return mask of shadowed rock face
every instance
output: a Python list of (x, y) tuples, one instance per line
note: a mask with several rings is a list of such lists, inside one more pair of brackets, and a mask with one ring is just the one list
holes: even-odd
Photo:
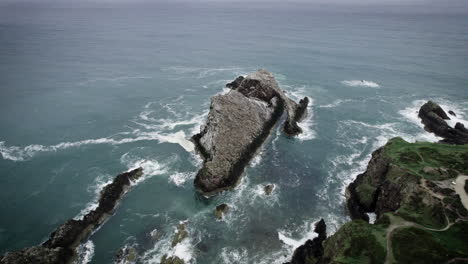
[(98, 207), (86, 215), (80, 220), (70, 219), (60, 226), (51, 234), (49, 239), (41, 245), (28, 248), (20, 251), (9, 253), (0, 258), (0, 263), (4, 264), (40, 263), (48, 263), (52, 264), (59, 263), (69, 263), (75, 256), (75, 248), (85, 239), (100, 225), (111, 215), (118, 202), (131, 184), (131, 182), (140, 178), (143, 173), (142, 167), (134, 170), (120, 174), (115, 178), (113, 182), (106, 186), (101, 192)]
[(301, 264), (316, 263), (321, 260), (324, 253), (324, 249), (322, 244), (326, 237), (326, 226), (325, 222), (322, 218), (315, 226), (314, 232), (319, 236), (311, 240), (307, 240), (306, 243), (300, 246), (294, 251), (293, 256), (291, 262), (284, 264)]
[(445, 112), (438, 104), (431, 101), (429, 101), (420, 108), (418, 116), (420, 117), (425, 129), (429, 132), (433, 133), (438, 136), (443, 138), (442, 143), (455, 144), (459, 145), (468, 144), (468, 131), (462, 123), (457, 123), (454, 128), (450, 127), (445, 120), (451, 120)]
[(198, 173), (195, 180), (195, 187), (204, 194), (210, 194), (236, 186), (244, 169), (268, 135), (272, 127), (277, 123), (284, 111), (288, 112), (284, 127), (284, 131), (289, 135), (298, 135), (302, 130), (297, 124), (307, 113), (308, 98), (303, 99), (299, 105), (287, 97), (279, 87), (272, 74), (262, 69), (244, 78), (240, 77), (226, 86), (232, 89), (229, 93), (212, 97), (210, 108), (206, 123), (201, 129), (200, 133), (191, 137), (204, 161), (203, 166)]

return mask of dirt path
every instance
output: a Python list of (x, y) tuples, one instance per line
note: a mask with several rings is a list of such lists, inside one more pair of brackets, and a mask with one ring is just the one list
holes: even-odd
[(456, 193), (460, 196), (461, 201), (464, 207), (468, 210), (468, 195), (465, 191), (464, 189), (466, 180), (468, 180), (468, 176), (463, 175), (459, 175), (456, 180), (455, 183), (456, 183), (455, 188)]

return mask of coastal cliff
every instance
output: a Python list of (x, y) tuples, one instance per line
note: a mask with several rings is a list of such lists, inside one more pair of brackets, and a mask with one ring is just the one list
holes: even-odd
[(292, 136), (299, 134), (302, 130), (297, 123), (301, 121), (307, 114), (307, 107), (309, 100), (306, 96), (298, 104), (286, 96), (277, 83), (272, 74), (264, 70), (260, 70), (245, 77), (239, 77), (226, 86), (231, 89), (228, 93), (214, 96), (211, 100), (210, 110), (206, 123), (201, 129), (200, 133), (192, 137), (198, 151), (204, 160), (203, 166), (197, 174), (194, 183), (196, 188), (203, 194), (208, 195), (233, 187), (237, 184), (245, 168), (268, 136), (270, 131), (279, 120), (285, 111), (287, 115), (282, 129), (286, 134)]
[(50, 238), (41, 245), (35, 246), (18, 251), (8, 253), (4, 256), (0, 256), (0, 264), (27, 264), (31, 263), (54, 264), (71, 263), (76, 256), (76, 248), (87, 238), (106, 220), (111, 216), (118, 203), (130, 186), (132, 182), (140, 178), (143, 174), (143, 168), (138, 168), (131, 171), (120, 174), (115, 178), (113, 182), (105, 186), (101, 192), (98, 203), (98, 207), (87, 214), (81, 219), (77, 220), (73, 219), (68, 220), (51, 233)]
[[(453, 132), (443, 119), (445, 112), (435, 103), (429, 102), (420, 109), (420, 116), (428, 131), (452, 131), (445, 135), (441, 143), (433, 143), (423, 142), (409, 143), (400, 138), (393, 138), (384, 146), (374, 151), (366, 171), (358, 176), (346, 189), (346, 207), (352, 220), (344, 225), (334, 234), (319, 244), (309, 241), (295, 251), (291, 263), (296, 264), (353, 263), (426, 263), (468, 263), (468, 187), (468, 145), (463, 145), (463, 133)], [(369, 223), (369, 213), (375, 214), (376, 222)], [(300, 254), (307, 245), (314, 247), (308, 249), (309, 254)], [(323, 253), (317, 257), (317, 252)]]

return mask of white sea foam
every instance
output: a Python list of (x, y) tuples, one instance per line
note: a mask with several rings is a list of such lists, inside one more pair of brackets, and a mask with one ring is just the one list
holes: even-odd
[[(290, 254), (291, 253), (297, 248), (303, 244), (308, 240), (317, 237), (317, 233), (314, 232), (316, 222), (312, 223), (304, 223), (303, 225), (296, 229), (291, 231), (292, 230), (279, 230), (278, 232), (278, 236), (279, 240), (289, 247)], [(301, 234), (298, 236), (293, 234), (298, 233)]]
[(334, 101), (331, 104), (321, 105), (317, 107), (324, 108), (333, 108), (338, 106), (342, 104), (343, 103), (349, 102), (353, 100), (347, 99), (343, 99), (345, 100), (339, 99), (338, 99)]
[(90, 139), (72, 142), (64, 142), (54, 145), (50, 145), (48, 146), (35, 144), (24, 147), (14, 146), (5, 146), (5, 142), (0, 142), (0, 152), (3, 158), (14, 161), (23, 161), (31, 158), (41, 152), (54, 152), (71, 148), (74, 148), (86, 145), (95, 145), (104, 144), (117, 145), (131, 143), (141, 141), (150, 141), (155, 140), (160, 142), (158, 143), (176, 143), (183, 147), (186, 151), (190, 152), (194, 150), (194, 146), (192, 142), (187, 139), (184, 131), (180, 131), (173, 133), (162, 134), (155, 132), (137, 132), (137, 136), (128, 138), (117, 139), (111, 138), (106, 138)]
[(231, 66), (215, 68), (199, 67), (190, 67), (178, 66), (174, 66), (172, 67), (164, 68), (163, 70), (174, 72), (177, 74), (187, 76), (193, 76), (199, 79), (208, 77), (221, 73), (227, 73), (225, 72), (236, 74), (234, 75), (239, 75), (245, 72), (245, 69), (244, 69), (240, 67)]
[(169, 182), (171, 182), (175, 184), (177, 186), (181, 186), (186, 182), (189, 180), (193, 179), (195, 177), (195, 173), (193, 172), (175, 172), (177, 173), (173, 173), (169, 178)]
[(111, 77), (107, 77), (91, 79), (84, 81), (79, 83), (79, 85), (86, 85), (91, 83), (102, 82), (111, 82), (119, 84), (120, 83), (123, 81), (125, 81), (137, 79), (151, 79), (154, 77), (144, 75), (128, 76), (123, 75), (121, 76)]
[(95, 247), (93, 242), (90, 240), (87, 241), (79, 246), (78, 245), (77, 252), (77, 259), (73, 262), (76, 264), (85, 264), (90, 263), (92, 259), (94, 256)]
[(151, 177), (158, 175), (164, 174), (168, 172), (168, 167), (174, 160), (169, 159), (166, 163), (162, 163), (159, 161), (152, 159), (144, 159), (140, 157), (136, 157), (126, 152), (120, 159), (121, 163), (125, 165), (129, 170), (129, 171), (140, 167), (143, 168), (143, 176), (133, 183), (134, 185), (139, 183)]
[(245, 264), (250, 263), (249, 261), (248, 252), (246, 248), (242, 248), (238, 249), (236, 248), (224, 247), (221, 251), (221, 257), (222, 263), (227, 264)]
[(302, 133), (297, 136), (298, 139), (302, 141), (310, 140), (316, 138), (316, 134), (312, 127), (314, 126), (313, 115), (314, 115), (312, 107), (313, 103), (314, 102), (312, 98), (308, 98), (310, 99), (309, 104), (307, 108), (307, 114), (306, 118), (299, 123), (299, 126), (303, 129)]
[(372, 81), (362, 80), (345, 80), (341, 82), (341, 83), (347, 86), (356, 87), (364, 87), (379, 88), (380, 86), (380, 85)]
[[(173, 248), (171, 245), (174, 233), (167, 234), (163, 237), (150, 249), (143, 254), (142, 259), (143, 263), (159, 264), (163, 256), (171, 257), (175, 256), (181, 259), (188, 264), (193, 264), (197, 262), (194, 257), (195, 253), (194, 245), (201, 239), (198, 237), (195, 239), (190, 229), (186, 226), (186, 231), (190, 234)], [(177, 228), (174, 228), (174, 232), (177, 232)]]

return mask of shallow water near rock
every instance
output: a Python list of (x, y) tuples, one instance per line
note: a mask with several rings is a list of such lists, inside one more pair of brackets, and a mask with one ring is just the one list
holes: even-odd
[[(313, 237), (313, 224), (323, 217), (329, 232), (333, 232), (348, 219), (344, 212), (344, 188), (367, 164), (371, 152), (394, 136), (400, 136), (409, 141), (424, 140), (437, 141), (437, 137), (422, 130), (417, 115), (418, 108), (429, 99), (436, 101), (445, 109), (456, 112), (456, 120), (468, 126), (467, 62), (468, 58), (468, 15), (459, 13), (441, 14), (436, 10), (394, 9), (385, 14), (371, 8), (319, 8), (312, 6), (249, 6), (225, 4), (157, 4), (149, 6), (113, 6), (70, 8), (27, 7), (19, 5), (0, 8), (0, 85), (2, 92), (0, 99), (0, 186), (0, 254), (43, 242), (57, 226), (92, 209), (102, 185), (121, 172), (141, 166), (145, 174), (124, 197), (114, 215), (82, 245), (81, 263), (113, 263), (120, 248), (134, 248), (142, 263), (158, 263), (165, 254), (172, 253), (189, 263), (282, 263), (289, 259), (295, 246), (308, 237)], [(207, 115), (211, 96), (222, 92), (225, 84), (259, 68), (270, 70), (289, 97), (298, 101), (305, 96), (310, 96), (309, 115), (301, 125), (305, 132), (296, 138), (287, 138), (276, 126), (236, 188), (207, 199), (194, 192), (193, 179), (202, 162), (186, 140), (198, 132)], [(170, 246), (180, 221), (186, 221), (187, 238), (174, 249)], [(215, 219), (213, 212), (216, 206), (225, 203), (229, 205), (229, 210), (222, 219)], [(263, 187), (274, 183), (274, 192), (266, 196)]]

